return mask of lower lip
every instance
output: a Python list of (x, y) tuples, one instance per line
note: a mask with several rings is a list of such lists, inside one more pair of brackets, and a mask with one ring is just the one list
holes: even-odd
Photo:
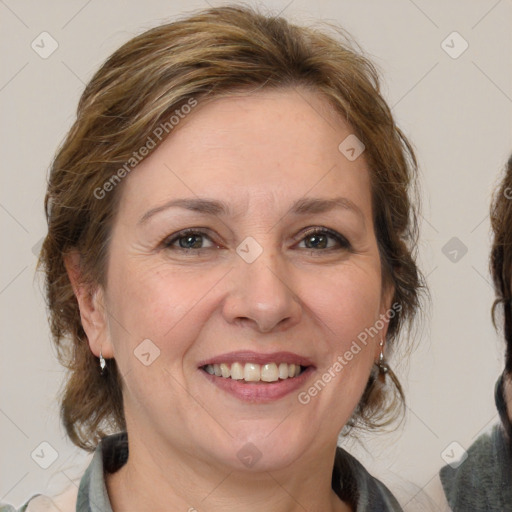
[(249, 402), (269, 402), (278, 400), (291, 393), (295, 392), (304, 385), (306, 381), (314, 371), (314, 367), (310, 366), (298, 376), (270, 383), (262, 382), (246, 382), (243, 380), (234, 380), (230, 378), (219, 377), (212, 375), (201, 369), (199, 371), (212, 383), (221, 389), (241, 400)]

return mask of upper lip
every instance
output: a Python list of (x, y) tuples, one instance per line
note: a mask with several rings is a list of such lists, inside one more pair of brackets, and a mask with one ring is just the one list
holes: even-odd
[(264, 364), (273, 362), (276, 363), (286, 363), (304, 366), (312, 366), (312, 362), (306, 357), (290, 352), (283, 351), (268, 353), (263, 353), (251, 351), (236, 351), (222, 354), (205, 360), (199, 363), (198, 368), (210, 364), (217, 364), (226, 363), (231, 364), (236, 362), (243, 363), (247, 363)]

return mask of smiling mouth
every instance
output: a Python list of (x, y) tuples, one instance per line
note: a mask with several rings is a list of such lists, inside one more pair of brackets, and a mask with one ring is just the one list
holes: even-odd
[(295, 378), (302, 374), (308, 367), (294, 364), (272, 362), (264, 364), (235, 362), (233, 363), (208, 364), (201, 367), (201, 369), (210, 375), (226, 379), (235, 380), (250, 383), (255, 383), (260, 382), (267, 383), (271, 383)]

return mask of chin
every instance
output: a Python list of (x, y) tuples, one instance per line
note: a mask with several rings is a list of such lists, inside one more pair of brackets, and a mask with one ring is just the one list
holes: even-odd
[[(229, 466), (238, 471), (243, 470), (255, 472), (264, 471), (275, 471), (283, 469), (294, 463), (312, 446), (314, 439), (309, 436), (305, 437), (303, 432), (290, 430), (289, 425), (285, 427), (283, 423), (274, 422), (272, 428), (259, 429), (239, 435), (235, 439), (230, 439), (225, 451), (218, 455), (224, 459)], [(226, 460), (226, 453), (232, 455)]]

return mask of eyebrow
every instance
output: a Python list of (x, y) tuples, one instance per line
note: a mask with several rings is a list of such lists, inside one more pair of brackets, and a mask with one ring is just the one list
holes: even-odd
[[(161, 212), (170, 208), (177, 207), (183, 208), (192, 211), (214, 216), (228, 216), (232, 215), (232, 210), (224, 201), (201, 198), (180, 198), (168, 202), (160, 206), (151, 209), (144, 214), (139, 221), (139, 224), (144, 224), (152, 217)], [(302, 198), (298, 200), (293, 204), (288, 213), (295, 215), (300, 215), (324, 213), (328, 212), (334, 209), (343, 209), (352, 212), (360, 216), (364, 222), (364, 216), (361, 210), (354, 202), (347, 198), (343, 197), (335, 197), (333, 198)]]

